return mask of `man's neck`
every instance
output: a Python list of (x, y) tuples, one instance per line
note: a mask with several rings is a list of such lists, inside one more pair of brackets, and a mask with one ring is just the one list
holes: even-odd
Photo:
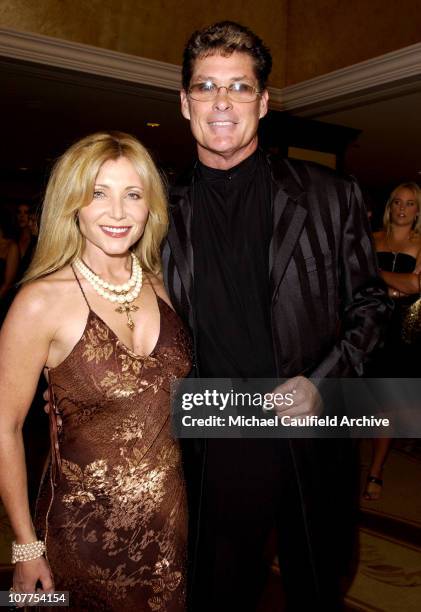
[(249, 157), (256, 151), (258, 145), (257, 136), (249, 145), (233, 152), (226, 152), (220, 153), (206, 149), (198, 144), (197, 146), (198, 156), (201, 163), (210, 168), (221, 170), (228, 170), (236, 166)]

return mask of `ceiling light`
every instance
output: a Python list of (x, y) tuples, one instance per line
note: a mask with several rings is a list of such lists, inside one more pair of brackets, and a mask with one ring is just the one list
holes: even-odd
[(159, 123), (153, 122), (147, 122), (146, 125), (147, 127), (156, 128), (154, 127), (159, 127), (160, 125)]

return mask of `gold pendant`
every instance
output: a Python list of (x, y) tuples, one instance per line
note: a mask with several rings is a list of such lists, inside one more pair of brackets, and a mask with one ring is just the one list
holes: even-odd
[(121, 314), (125, 313), (127, 317), (127, 326), (132, 330), (134, 329), (135, 325), (130, 313), (136, 311), (140, 308), (139, 307), (133, 304), (127, 303), (125, 303), (116, 308), (116, 312), (120, 313)]

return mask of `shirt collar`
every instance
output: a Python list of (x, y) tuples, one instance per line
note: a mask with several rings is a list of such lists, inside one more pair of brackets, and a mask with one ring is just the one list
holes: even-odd
[(261, 154), (260, 150), (256, 149), (252, 154), (235, 166), (227, 170), (212, 168), (203, 164), (199, 160), (196, 167), (197, 169), (198, 178), (206, 181), (221, 180), (230, 180), (247, 176), (250, 176), (255, 170)]

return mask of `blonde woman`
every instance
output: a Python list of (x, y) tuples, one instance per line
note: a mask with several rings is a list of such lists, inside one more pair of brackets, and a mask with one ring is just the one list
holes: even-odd
[[(69, 590), (71, 610), (156, 610), (179, 612), (185, 609), (186, 501), (178, 444), (171, 437), (169, 423), (169, 389), (171, 380), (187, 374), (190, 368), (190, 343), (184, 327), (172, 309), (160, 278), (160, 244), (167, 231), (166, 201), (160, 177), (148, 153), (136, 139), (124, 133), (98, 133), (75, 143), (56, 164), (47, 187), (35, 256), (0, 334), (0, 493), (15, 534), (12, 554), (15, 565), (13, 588), (19, 592), (33, 592), (39, 584), (44, 591)], [(50, 389), (51, 459), (42, 481), (33, 525), (28, 506), (22, 427), (40, 374), (46, 368)]]
[[(419, 297), (420, 291), (419, 273), (416, 268), (416, 262), (421, 256), (421, 190), (416, 183), (409, 182), (398, 185), (391, 193), (385, 207), (382, 230), (374, 234), (375, 244), (381, 275), (388, 286), (389, 294), (394, 301), (395, 306), (385, 346), (380, 352), (371, 375), (379, 377), (419, 377), (421, 371), (419, 367), (419, 352), (421, 347), (403, 342), (402, 324), (409, 306)], [(363, 498), (371, 502), (380, 498), (383, 485), (383, 469), (391, 443), (389, 438), (373, 439), (373, 454)]]

